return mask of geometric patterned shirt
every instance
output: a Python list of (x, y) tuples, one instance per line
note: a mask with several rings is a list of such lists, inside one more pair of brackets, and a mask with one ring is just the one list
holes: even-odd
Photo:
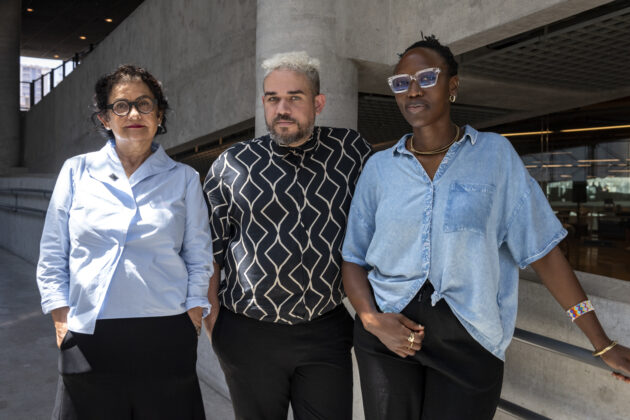
[(213, 240), (214, 261), (225, 270), (225, 279), (220, 285), (219, 298), (223, 306), (232, 311), (258, 320), (284, 324), (296, 324), (309, 321), (337, 307), (344, 296), (341, 279), (341, 252), (352, 195), (360, 173), (371, 152), (371, 146), (356, 132), (349, 129), (315, 127), (311, 138), (300, 147), (283, 147), (272, 141), (268, 135), (234, 145), (221, 154), (214, 162), (204, 182), (204, 190), (210, 206), (210, 222)]

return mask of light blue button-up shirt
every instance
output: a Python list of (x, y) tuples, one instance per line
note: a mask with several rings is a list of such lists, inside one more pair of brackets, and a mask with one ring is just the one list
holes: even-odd
[(399, 313), (411, 300), (428, 278), (433, 285), (432, 305), (443, 298), (468, 332), (483, 346), (503, 361), (514, 331), (517, 309), (518, 267), (524, 267), (547, 254), (566, 234), (537, 183), (529, 174), (508, 140), (497, 134), (479, 132), (467, 125), (463, 138), (450, 147), (432, 181), (419, 162), (405, 147), (406, 135), (392, 148), (376, 153), (367, 163), (359, 179), (352, 202), (343, 250), (343, 260), (366, 267), (377, 305), (382, 311)]
[(67, 159), (61, 170), (49, 204), (41, 241), (37, 276), (43, 311), (47, 313), (57, 308), (69, 305), (68, 326), (71, 331), (92, 334), (97, 319), (166, 316), (180, 314), (191, 308), (201, 306), (206, 314), (210, 307), (207, 298), (209, 279), (212, 273), (212, 252), (207, 209), (202, 193), (199, 176), (195, 170), (168, 157), (161, 146), (153, 143), (151, 156), (128, 178), (115, 150), (115, 143), (111, 139), (101, 150)]

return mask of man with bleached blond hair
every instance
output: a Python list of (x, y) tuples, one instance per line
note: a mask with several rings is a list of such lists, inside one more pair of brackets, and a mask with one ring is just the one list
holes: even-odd
[[(264, 61), (263, 104), (268, 134), (233, 146), (224, 152), (213, 164), (203, 185), (210, 205), (210, 220), (213, 237), (215, 273), (211, 279), (209, 294), (212, 310), (205, 323), (226, 378), (237, 419), (286, 419), (290, 402), (296, 419), (350, 419), (352, 415), (352, 320), (342, 303), (341, 250), (352, 194), (360, 172), (371, 151), (369, 144), (355, 131), (348, 129), (318, 127), (313, 124), (327, 102), (319, 87), (319, 61), (301, 51), (276, 55)], [(225, 279), (220, 281), (220, 270), (225, 271)]]

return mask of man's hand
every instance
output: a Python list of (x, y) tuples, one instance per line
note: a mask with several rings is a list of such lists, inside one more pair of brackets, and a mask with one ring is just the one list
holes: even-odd
[(220, 303), (218, 295), (221, 273), (221, 269), (217, 263), (213, 261), (213, 266), (214, 270), (209, 282), (208, 296), (208, 300), (211, 305), (211, 309), (209, 315), (204, 319), (204, 323), (208, 338), (211, 342), (212, 336), (212, 332), (220, 311)]
[(365, 316), (362, 321), (366, 330), (374, 335), (391, 351), (404, 358), (408, 356), (412, 356), (421, 349), (422, 341), (424, 337), (424, 327), (413, 321), (401, 314), (387, 313), (374, 313)]
[(196, 307), (189, 309), (187, 312), (189, 317), (194, 325), (198, 335), (200, 334), (202, 321), (203, 312), (203, 308), (201, 307)]
[(67, 315), (69, 311), (69, 306), (64, 306), (51, 311), (52, 318), (53, 320), (56, 333), (56, 337), (57, 347), (60, 348), (62, 342), (68, 330), (67, 321)]
[(204, 319), (204, 323), (208, 337), (211, 341), (212, 334), (220, 309), (220, 305), (217, 301), (216, 303), (211, 303), (212, 306), (209, 315)]

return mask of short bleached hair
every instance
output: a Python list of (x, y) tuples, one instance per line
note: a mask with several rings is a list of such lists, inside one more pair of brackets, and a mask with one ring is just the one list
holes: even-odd
[(318, 59), (311, 57), (304, 51), (295, 52), (278, 53), (267, 59), (262, 62), (262, 68), (264, 72), (263, 82), (270, 73), (276, 70), (283, 69), (291, 70), (305, 75), (311, 84), (314, 95), (320, 94), (320, 87), (319, 72), (320, 62)]

